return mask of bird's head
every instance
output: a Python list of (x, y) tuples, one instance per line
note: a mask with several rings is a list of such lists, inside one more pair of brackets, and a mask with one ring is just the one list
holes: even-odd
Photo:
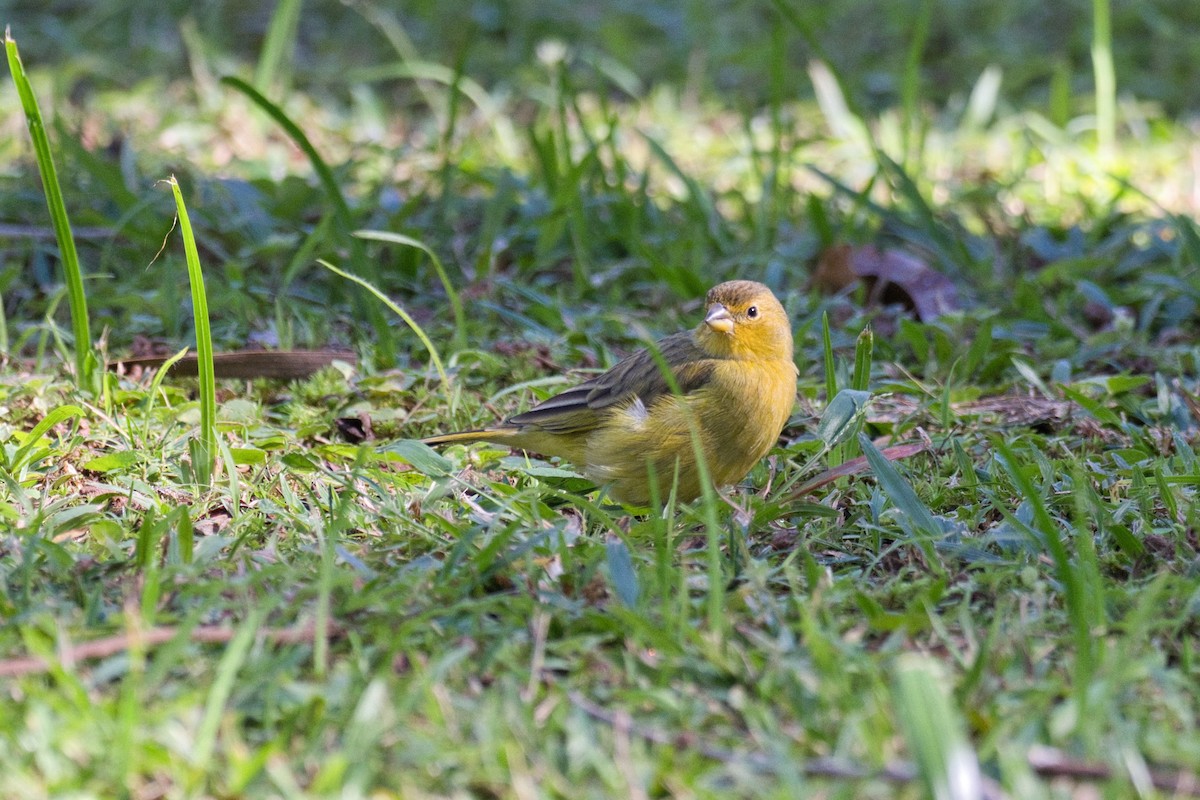
[(701, 347), (717, 355), (742, 359), (793, 359), (793, 340), (790, 321), (783, 307), (768, 287), (754, 281), (739, 280), (721, 283), (709, 290), (705, 301), (706, 313), (704, 321), (696, 330), (696, 340)]

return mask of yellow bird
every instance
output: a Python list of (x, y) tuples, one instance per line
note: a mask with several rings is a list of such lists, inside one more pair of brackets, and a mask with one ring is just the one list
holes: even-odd
[(658, 483), (658, 496), (664, 501), (676, 480), (678, 499), (689, 502), (703, 491), (691, 431), (694, 422), (711, 480), (718, 486), (739, 482), (776, 442), (794, 406), (798, 372), (793, 360), (793, 338), (788, 314), (769, 288), (757, 282), (739, 280), (718, 284), (707, 293), (705, 320), (694, 329), (669, 336), (656, 343), (663, 360), (672, 372), (680, 394), (675, 394), (650, 350), (640, 350), (605, 372), (493, 427), (428, 437), (422, 441), (430, 445), (487, 441), (564, 459), (576, 465), (590, 480), (610, 486), (612, 498), (634, 505), (649, 505), (652, 474)]

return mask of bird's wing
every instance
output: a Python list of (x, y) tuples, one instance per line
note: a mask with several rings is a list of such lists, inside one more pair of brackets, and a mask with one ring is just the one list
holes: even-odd
[[(638, 398), (647, 407), (660, 396), (672, 392), (657, 361), (648, 350), (641, 350), (619, 362), (606, 372), (575, 387), (550, 398), (526, 412), (509, 418), (506, 423), (519, 426), (533, 425), (546, 432), (562, 434), (584, 433), (595, 428), (602, 420), (601, 410)], [(680, 392), (686, 394), (700, 388), (710, 380), (717, 362), (696, 346), (690, 332), (683, 332), (663, 339), (657, 344), (663, 360), (671, 369)]]

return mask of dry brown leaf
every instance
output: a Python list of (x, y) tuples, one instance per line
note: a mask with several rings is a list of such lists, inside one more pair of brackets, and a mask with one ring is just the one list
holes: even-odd
[[(236, 351), (214, 354), (214, 371), (217, 378), (249, 379), (268, 378), (291, 380), (305, 378), (336, 361), (356, 363), (356, 354), (350, 351)], [(171, 356), (163, 355), (151, 355), (108, 362), (108, 369), (123, 373), (132, 373), (159, 367)], [(198, 360), (195, 354), (188, 354), (170, 368), (169, 375), (173, 377), (198, 375)]]
[(955, 284), (919, 258), (904, 251), (867, 246), (858, 247), (846, 244), (829, 247), (819, 255), (813, 279), (814, 288), (827, 293), (837, 293), (861, 281), (869, 290), (868, 305), (900, 304), (912, 310), (920, 321), (929, 321), (941, 315), (964, 308)]

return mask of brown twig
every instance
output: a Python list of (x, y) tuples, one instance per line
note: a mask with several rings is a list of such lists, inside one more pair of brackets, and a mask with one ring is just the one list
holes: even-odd
[[(1031, 767), (1038, 775), (1048, 778), (1062, 777), (1082, 782), (1101, 782), (1125, 778), (1113, 768), (1106, 764), (1076, 759), (1057, 749), (1043, 746), (1035, 746), (1029, 752), (1027, 758)], [(1147, 774), (1149, 781), (1156, 790), (1169, 793), (1175, 797), (1200, 797), (1200, 778), (1194, 773), (1179, 769), (1151, 769)]]
[[(60, 662), (67, 663), (105, 658), (130, 649), (136, 641), (140, 647), (153, 647), (166, 643), (176, 638), (184, 629), (176, 627), (159, 627), (141, 632), (129, 632), (102, 638), (67, 647), (61, 654)], [(45, 673), (51, 669), (51, 663), (41, 657), (26, 656), (0, 660), (0, 678)], [(311, 641), (315, 635), (315, 627), (311, 622), (299, 627), (265, 629), (261, 635), (274, 644), (293, 644)], [(231, 640), (237, 629), (232, 627), (211, 625), (196, 627), (186, 631), (187, 638), (197, 643), (225, 643)], [(341, 635), (341, 627), (332, 624), (329, 629), (329, 636)]]
[[(568, 695), (571, 702), (591, 717), (650, 742), (667, 746), (686, 748), (723, 763), (747, 764), (763, 772), (777, 772), (778, 768), (764, 753), (732, 750), (700, 741), (690, 734), (674, 734), (637, 724), (624, 712), (610, 711), (572, 690)], [(913, 764), (903, 762), (892, 763), (880, 769), (872, 769), (844, 759), (820, 758), (789, 766), (809, 777), (837, 780), (882, 780), (891, 783), (907, 783), (918, 778)], [(1127, 779), (1108, 765), (1074, 759), (1055, 749), (1046, 747), (1033, 747), (1027, 757), (1030, 767), (1042, 778), (1067, 778), (1082, 783), (1093, 783)], [(1183, 770), (1159, 770), (1148, 771), (1148, 779), (1156, 790), (1170, 793), (1175, 797), (1200, 797), (1200, 779), (1193, 773)], [(985, 776), (982, 787), (984, 800), (999, 800), (1005, 796), (1001, 787)]]

